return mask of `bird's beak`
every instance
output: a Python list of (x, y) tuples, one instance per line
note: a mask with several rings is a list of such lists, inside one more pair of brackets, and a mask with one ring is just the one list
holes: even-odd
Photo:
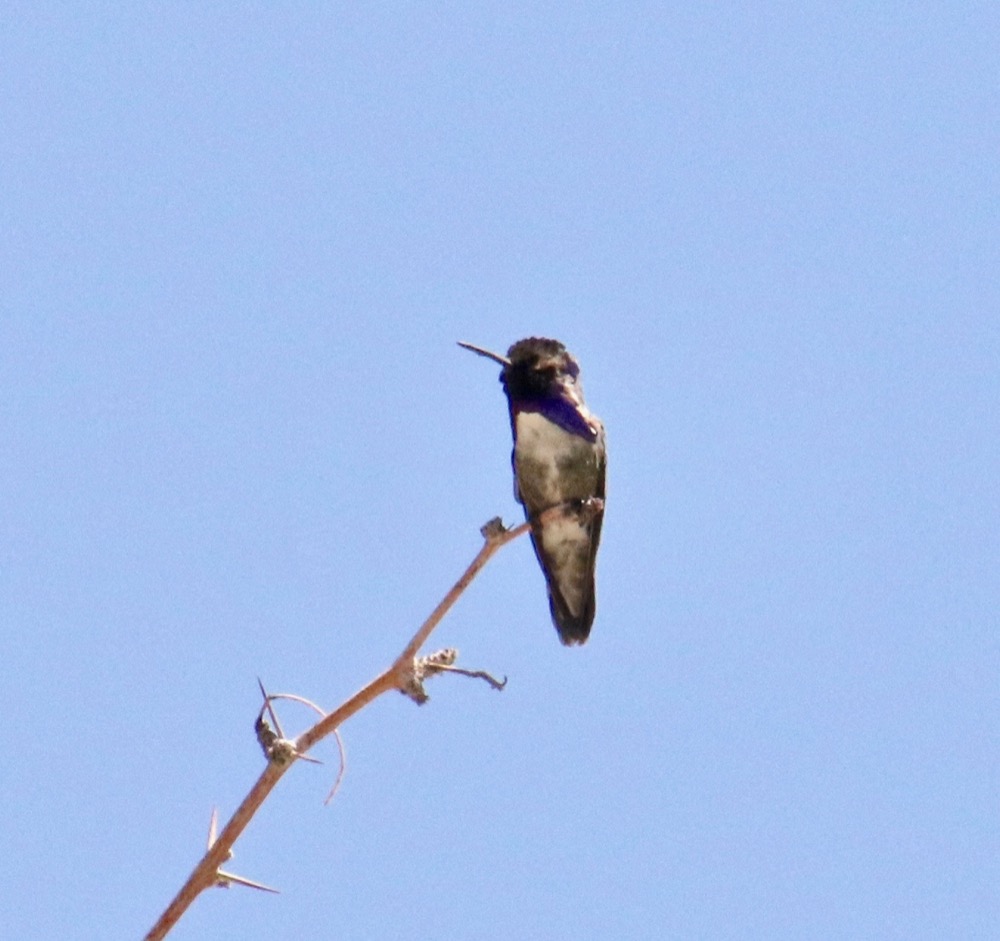
[(505, 367), (510, 366), (510, 360), (500, 355), (480, 347), (462, 341), (458, 341), (458, 345), (479, 355), (485, 357), (494, 361)]

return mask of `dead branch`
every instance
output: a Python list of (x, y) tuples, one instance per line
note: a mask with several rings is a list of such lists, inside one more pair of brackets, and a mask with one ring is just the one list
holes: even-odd
[[(320, 741), (337, 730), (341, 724), (387, 691), (395, 689), (412, 696), (413, 688), (421, 688), (420, 680), (431, 673), (425, 666), (418, 674), (417, 654), (440, 621), (494, 554), (503, 546), (527, 532), (530, 524), (525, 523), (508, 530), (497, 517), (482, 527), (484, 544), (466, 570), (418, 630), (391, 666), (331, 713), (327, 714), (294, 740), (284, 739), (267, 695), (256, 724), (258, 737), (268, 757), (267, 765), (258, 779), (166, 909), (146, 936), (144, 941), (161, 941), (204, 889), (236, 880), (220, 868), (231, 857), (234, 844), (277, 783), (294, 762)], [(481, 671), (470, 671), (468, 675), (481, 676), (499, 687), (500, 683)], [(263, 716), (265, 711), (269, 712), (277, 731), (270, 728)], [(556, 507), (542, 515), (563, 511), (561, 507)], [(444, 667), (439, 664), (436, 673)]]

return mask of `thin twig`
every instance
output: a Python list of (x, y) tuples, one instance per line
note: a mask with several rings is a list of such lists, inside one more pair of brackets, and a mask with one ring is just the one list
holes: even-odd
[(503, 690), (507, 683), (506, 675), (503, 680), (498, 680), (491, 674), (484, 670), (471, 670), (450, 665), (441, 665), (435, 668), (435, 672), (449, 672), (468, 677), (481, 679), (488, 683), (494, 690)]

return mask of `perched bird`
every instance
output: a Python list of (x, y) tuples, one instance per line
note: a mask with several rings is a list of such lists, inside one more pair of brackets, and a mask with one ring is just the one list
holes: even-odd
[[(547, 583), (552, 620), (564, 645), (582, 644), (587, 640), (595, 615), (595, 563), (602, 525), (605, 490), (606, 449), (603, 423), (585, 406), (577, 362), (560, 341), (542, 338), (526, 338), (513, 344), (505, 357), (461, 341), (459, 345), (502, 365), (500, 380), (508, 400), (514, 445), (512, 454), (515, 498), (522, 504), (531, 527), (531, 540)], [(540, 513), (562, 504), (564, 511), (540, 520)]]

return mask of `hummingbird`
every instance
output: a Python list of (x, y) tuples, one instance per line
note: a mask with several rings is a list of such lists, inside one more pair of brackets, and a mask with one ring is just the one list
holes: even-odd
[[(595, 563), (602, 525), (606, 462), (604, 425), (585, 405), (579, 377), (579, 364), (559, 340), (533, 337), (514, 342), (505, 357), (463, 341), (458, 344), (503, 366), (499, 379), (507, 397), (514, 445), (512, 453), (515, 499), (522, 504), (531, 528), (531, 542), (547, 583), (550, 613), (563, 645), (585, 644), (595, 616)], [(542, 512), (561, 505), (564, 512), (539, 519)]]

